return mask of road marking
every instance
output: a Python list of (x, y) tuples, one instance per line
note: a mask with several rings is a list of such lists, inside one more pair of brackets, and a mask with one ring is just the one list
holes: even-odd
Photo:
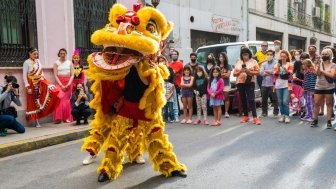
[[(292, 170), (293, 171), (288, 170), (279, 181), (276, 188), (305, 188), (313, 186), (313, 181), (309, 180), (309, 175), (312, 171), (314, 167), (319, 161), (320, 158), (325, 154), (327, 147), (325, 146), (314, 149), (304, 157), (302, 161), (298, 160), (296, 166), (291, 168)], [(301, 181), (305, 180), (305, 182)]]
[(224, 134), (225, 133), (227, 133), (231, 131), (235, 130), (243, 126), (240, 126), (242, 125), (238, 126), (235, 126), (224, 130), (220, 132), (213, 135), (212, 136), (212, 137)]

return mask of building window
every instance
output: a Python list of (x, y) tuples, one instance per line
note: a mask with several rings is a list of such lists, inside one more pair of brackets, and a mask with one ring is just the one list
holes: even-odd
[(75, 35), (75, 40), (76, 48), (80, 49), (81, 53), (82, 62), (86, 65), (86, 57), (90, 54), (95, 51), (100, 51), (101, 47), (93, 45), (90, 40), (90, 37), (93, 32), (103, 27), (108, 23), (108, 19), (109, 11), (112, 6), (117, 1), (113, 0), (74, 0), (74, 13)]
[(306, 15), (306, 0), (301, 0), (301, 3), (297, 3), (298, 11), (298, 20), (300, 20), (302, 25), (306, 25), (306, 18), (307, 20)]
[(327, 4), (325, 4), (325, 8), (324, 21), (324, 28), (323, 28), (325, 32), (330, 33), (331, 31), (331, 25), (330, 23), (331, 19), (331, 15), (330, 6)]
[(306, 38), (299, 36), (292, 35), (288, 35), (288, 49), (295, 49), (297, 50), (302, 49), (304, 52), (306, 49)]
[(266, 6), (268, 7), (266, 7), (267, 13), (268, 14), (274, 16), (275, 4), (275, 0), (267, 0)]
[(27, 52), (29, 48), (33, 46), (37, 48), (37, 36), (36, 17), (35, 0), (1, 0), (0, 3), (0, 61), (0, 67), (18, 67), (22, 66), (23, 62), (27, 57)]
[(283, 37), (283, 33), (278, 32), (276, 31), (268, 30), (260, 28), (256, 28), (256, 40), (261, 41), (273, 41), (278, 40), (282, 41)]
[(330, 46), (331, 46), (331, 42), (321, 41), (320, 42), (320, 52), (325, 48), (323, 47)]
[(220, 33), (204, 32), (206, 31), (191, 30), (191, 47), (195, 52), (199, 47), (203, 46), (217, 44), (223, 43), (236, 42), (237, 40), (237, 36)]
[(306, 13), (306, 0), (295, 0), (293, 5), (292, 6), (291, 1), (288, 5), (287, 20), (292, 23), (301, 25), (306, 26), (311, 26), (311, 16), (307, 14)]

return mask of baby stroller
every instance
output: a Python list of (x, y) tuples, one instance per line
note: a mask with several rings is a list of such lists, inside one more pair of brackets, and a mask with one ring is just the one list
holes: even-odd
[(292, 89), (290, 93), (289, 108), (293, 111), (294, 111), (296, 115), (301, 115), (301, 113), (303, 109), (302, 107), (304, 107), (304, 99), (303, 95), (304, 91), (303, 87), (295, 84), (293, 84)]

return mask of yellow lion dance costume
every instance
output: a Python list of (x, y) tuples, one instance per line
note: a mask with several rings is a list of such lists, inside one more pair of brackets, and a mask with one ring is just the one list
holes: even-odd
[(92, 128), (91, 135), (85, 139), (82, 149), (87, 151), (92, 155), (97, 155), (101, 150), (106, 153), (98, 170), (99, 176), (97, 181), (102, 182), (111, 179), (116, 179), (122, 170), (122, 166), (125, 151), (132, 163), (142, 152), (148, 151), (154, 170), (159, 171), (166, 176), (178, 176), (185, 177), (186, 166), (178, 161), (173, 151), (173, 147), (164, 131), (164, 123), (162, 118), (161, 111), (166, 102), (165, 98), (164, 79), (169, 76), (169, 72), (165, 65), (157, 65), (155, 60), (160, 51), (161, 41), (165, 39), (172, 30), (172, 23), (167, 21), (165, 17), (157, 10), (151, 7), (142, 7), (134, 4), (133, 11), (128, 11), (126, 7), (116, 3), (110, 10), (109, 23), (103, 28), (94, 32), (91, 37), (92, 44), (105, 46), (103, 52), (93, 53), (88, 57), (89, 69), (85, 72), (93, 84), (91, 88), (94, 94), (94, 98), (89, 105), (96, 110), (95, 119), (89, 124)]

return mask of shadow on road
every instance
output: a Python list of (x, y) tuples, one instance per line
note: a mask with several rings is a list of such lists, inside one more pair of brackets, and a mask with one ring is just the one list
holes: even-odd
[(163, 184), (176, 182), (178, 180), (184, 178), (172, 177), (167, 178), (162, 175), (160, 175), (158, 176), (152, 177), (143, 182), (133, 186), (124, 189), (134, 189), (151, 188), (156, 188)]

